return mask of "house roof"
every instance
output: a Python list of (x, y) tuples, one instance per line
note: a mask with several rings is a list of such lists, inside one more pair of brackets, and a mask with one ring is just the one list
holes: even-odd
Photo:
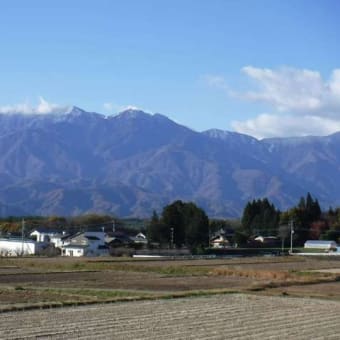
[(107, 235), (111, 237), (122, 238), (128, 238), (128, 235), (126, 233), (119, 231), (115, 231), (113, 232), (107, 232)]
[(254, 240), (259, 241), (274, 241), (279, 240), (279, 238), (275, 236), (260, 236), (262, 235), (255, 237)]
[(146, 239), (146, 236), (141, 232), (139, 232), (135, 237), (135, 238), (139, 238)]
[(65, 234), (57, 233), (59, 234), (55, 234), (51, 237), (54, 238), (60, 238), (62, 240), (66, 239), (71, 236), (69, 234)]
[(97, 236), (92, 234), (93, 235), (86, 234), (89, 232), (84, 232), (80, 231), (82, 232), (78, 232), (74, 234), (68, 236), (68, 239), (72, 239), (79, 236), (82, 236), (90, 240), (99, 240), (101, 239)]
[(321, 245), (336, 244), (336, 242), (332, 240), (308, 240), (304, 243), (306, 244)]
[(99, 240), (101, 239), (95, 236), (94, 236), (90, 235), (92, 236), (85, 235), (86, 238), (90, 240)]
[(64, 240), (69, 239), (71, 240), (72, 239), (82, 234), (85, 234), (82, 232), (77, 232), (77, 233), (66, 236), (68, 237), (63, 238)]
[(110, 241), (109, 243), (114, 240), (119, 241), (123, 243), (126, 243), (131, 242), (131, 238), (129, 236), (122, 232), (116, 231), (118, 232), (111, 232), (107, 233), (107, 239), (111, 240)]
[(60, 232), (60, 231), (57, 230), (44, 227), (39, 227), (34, 229), (30, 232), (32, 233), (36, 231), (40, 233), (52, 234), (56, 234)]
[(211, 242), (218, 241), (227, 241), (226, 237), (223, 235), (217, 235), (219, 236), (215, 236), (211, 238)]

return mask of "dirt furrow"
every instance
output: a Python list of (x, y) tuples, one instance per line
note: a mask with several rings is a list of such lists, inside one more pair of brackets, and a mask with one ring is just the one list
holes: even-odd
[(103, 305), (75, 307), (53, 310), (37, 310), (7, 313), (0, 314), (0, 338), (9, 339), (28, 338), (69, 339), (103, 339), (107, 338), (122, 339), (162, 339), (166, 340), (181, 339), (223, 339), (227, 338), (240, 339), (247, 339), (296, 338), (301, 339), (332, 338), (340, 325), (340, 303), (327, 301), (306, 299), (256, 296), (250, 295), (222, 295), (218, 296), (165, 300), (119, 303)]

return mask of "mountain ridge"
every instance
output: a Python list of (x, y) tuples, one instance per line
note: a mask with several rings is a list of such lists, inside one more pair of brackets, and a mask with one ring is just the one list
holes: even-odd
[(243, 134), (215, 129), (198, 132), (177, 123), (162, 114), (151, 114), (138, 110), (128, 109), (116, 115), (106, 116), (93, 112), (88, 112), (78, 107), (72, 107), (69, 112), (39, 115), (15, 114), (0, 114), (0, 201), (3, 206), (9, 206), (11, 211), (26, 212), (33, 215), (48, 215), (52, 214), (71, 215), (94, 212), (115, 214), (121, 216), (147, 217), (151, 215), (153, 209), (160, 211), (163, 206), (175, 199), (194, 201), (205, 209), (211, 217), (236, 217), (240, 215), (246, 202), (255, 198), (269, 197), (281, 210), (293, 205), (308, 191), (318, 198), (324, 207), (340, 204), (340, 183), (338, 179), (340, 166), (340, 132), (324, 137), (274, 138), (260, 140)]

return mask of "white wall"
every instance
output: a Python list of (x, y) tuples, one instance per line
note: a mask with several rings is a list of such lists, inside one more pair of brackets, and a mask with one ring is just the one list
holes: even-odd
[[(66, 256), (79, 257), (84, 256), (84, 253), (85, 249), (79, 248), (63, 248), (62, 251), (62, 256)], [(65, 254), (64, 252), (65, 250)]]
[(334, 241), (306, 241), (304, 245), (304, 248), (310, 248), (327, 249), (334, 248), (334, 250), (337, 246), (336, 242)]
[(11, 256), (28, 255), (32, 255), (36, 254), (37, 249), (35, 241), (30, 241), (26, 240), (25, 239), (23, 243), (21, 240), (1, 239), (0, 240), (0, 255), (3, 256)]
[(63, 242), (60, 236), (57, 236), (53, 237), (53, 235), (50, 239), (50, 242), (53, 243), (56, 248), (61, 248), (63, 244)]

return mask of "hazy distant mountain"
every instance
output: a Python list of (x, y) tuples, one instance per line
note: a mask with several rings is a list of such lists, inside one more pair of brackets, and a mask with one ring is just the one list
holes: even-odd
[(93, 212), (102, 212), (116, 214), (120, 216), (150, 216), (153, 209), (159, 210), (166, 204), (175, 199), (191, 200), (203, 207), (210, 216), (240, 216), (246, 200), (267, 196), (282, 209), (295, 204), (300, 197), (310, 191), (324, 206), (340, 204), (340, 133), (325, 137), (314, 137), (258, 140), (250, 136), (219, 130), (210, 130), (199, 133), (182, 126), (159, 114), (152, 115), (136, 110), (127, 110), (115, 116), (106, 117), (100, 114), (87, 112), (75, 106), (70, 112), (50, 115), (0, 114), (0, 215), (21, 214), (48, 215), (52, 214), (69, 215)]

